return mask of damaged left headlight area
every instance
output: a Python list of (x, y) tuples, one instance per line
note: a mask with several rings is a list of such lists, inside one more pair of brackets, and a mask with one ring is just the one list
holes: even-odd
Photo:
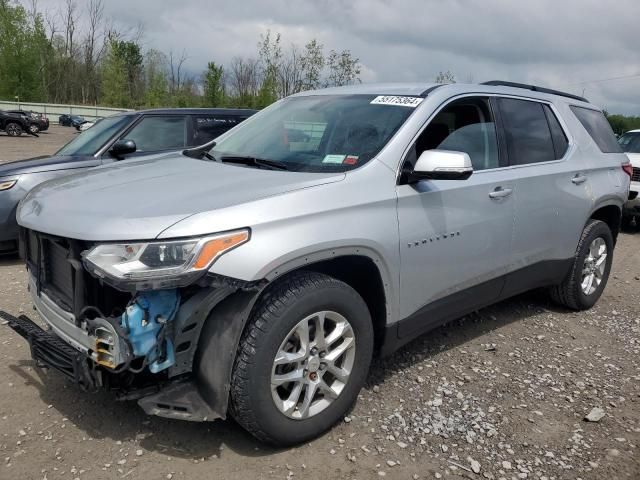
[(237, 285), (215, 285), (207, 280), (207, 271), (218, 257), (249, 240), (249, 230), (240, 230), (198, 238), (128, 243), (91, 243), (57, 237), (23, 229), (19, 244), (29, 272), (29, 288), (35, 309), (50, 328), (43, 330), (26, 316), (14, 317), (4, 312), (0, 313), (13, 329), (28, 340), (32, 355), (39, 365), (57, 369), (87, 390), (106, 388), (115, 391), (121, 399), (137, 399), (147, 413), (191, 420), (215, 419), (216, 415), (200, 396), (192, 374), (195, 353), (201, 329), (211, 309), (238, 289)]

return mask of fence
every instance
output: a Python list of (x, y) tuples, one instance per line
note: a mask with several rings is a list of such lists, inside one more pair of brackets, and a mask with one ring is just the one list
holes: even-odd
[(16, 110), (18, 109), (30, 111), (34, 111), (45, 114), (49, 119), (51, 123), (58, 123), (58, 117), (63, 114), (71, 114), (81, 116), (88, 120), (92, 120), (109, 116), (119, 112), (132, 111), (129, 109), (123, 109), (92, 106), (60, 104), (36, 103), (10, 101), (0, 101), (0, 110)]

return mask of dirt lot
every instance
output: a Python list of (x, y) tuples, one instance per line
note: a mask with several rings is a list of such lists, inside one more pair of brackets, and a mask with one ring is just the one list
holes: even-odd
[[(135, 403), (116, 403), (110, 394), (83, 394), (54, 372), (44, 373), (33, 366), (27, 344), (7, 327), (0, 328), (0, 479), (111, 479), (118, 478), (175, 479), (217, 478), (260, 479), (395, 478), (584, 479), (640, 479), (640, 229), (621, 234), (609, 283), (598, 305), (589, 312), (575, 313), (555, 307), (539, 292), (520, 296), (469, 316), (420, 338), (388, 359), (374, 363), (367, 386), (349, 417), (320, 439), (295, 449), (273, 450), (260, 445), (231, 421), (197, 424), (145, 416)], [(0, 307), (14, 314), (31, 313), (24, 270), (18, 259), (0, 259)], [(0, 156), (4, 160), (52, 152), (73, 134), (71, 129), (54, 127), (39, 139), (0, 137)], [(605, 414), (599, 422), (585, 422), (584, 417), (596, 406)]]
[(75, 128), (52, 125), (47, 131), (39, 133), (39, 137), (24, 134), (19, 137), (9, 137), (4, 132), (0, 133), (0, 164), (8, 161), (44, 155), (50, 155), (54, 153), (74, 137), (77, 133)]

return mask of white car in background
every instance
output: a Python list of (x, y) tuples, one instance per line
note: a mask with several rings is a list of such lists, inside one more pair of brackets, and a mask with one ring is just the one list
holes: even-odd
[(628, 202), (624, 205), (623, 217), (623, 221), (628, 222), (632, 222), (635, 217), (636, 223), (640, 223), (640, 129), (636, 129), (625, 133), (617, 140), (629, 158), (633, 168)]

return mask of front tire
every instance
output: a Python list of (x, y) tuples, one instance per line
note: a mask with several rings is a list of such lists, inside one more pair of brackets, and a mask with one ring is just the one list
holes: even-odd
[(371, 318), (367, 305), (354, 289), (342, 282), (326, 275), (314, 272), (298, 272), (280, 281), (268, 290), (257, 305), (244, 331), (234, 365), (231, 383), (231, 412), (238, 423), (261, 441), (280, 446), (294, 445), (316, 437), (328, 429), (344, 416), (355, 401), (366, 379), (373, 351), (373, 332)]
[(38, 125), (32, 123), (29, 127), (29, 132), (32, 134), (38, 134), (40, 131), (40, 129)]
[(14, 137), (20, 136), (22, 133), (22, 128), (19, 124), (11, 122), (6, 125), (5, 128), (7, 135)]
[(572, 267), (568, 275), (560, 285), (551, 288), (552, 299), (559, 304), (574, 310), (585, 310), (591, 308), (600, 297), (607, 283), (612, 263), (614, 242), (611, 231), (607, 224), (601, 221), (592, 219), (588, 222), (583, 231), (576, 250)]

